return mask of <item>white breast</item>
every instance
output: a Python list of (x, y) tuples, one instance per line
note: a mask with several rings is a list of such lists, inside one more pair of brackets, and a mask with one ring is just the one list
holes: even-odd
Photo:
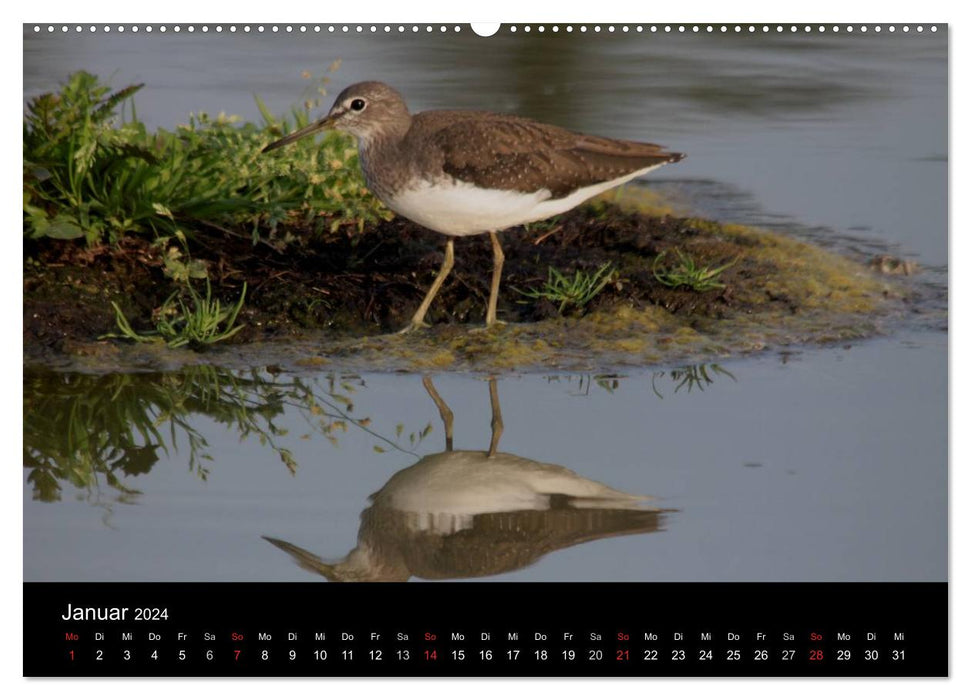
[(396, 213), (434, 231), (453, 236), (466, 236), (501, 230), (515, 226), (545, 219), (567, 211), (593, 196), (631, 180), (661, 166), (657, 164), (616, 179), (582, 188), (562, 198), (554, 199), (548, 189), (527, 193), (495, 189), (482, 189), (461, 181), (432, 183), (423, 182), (417, 186), (398, 192), (384, 201)]

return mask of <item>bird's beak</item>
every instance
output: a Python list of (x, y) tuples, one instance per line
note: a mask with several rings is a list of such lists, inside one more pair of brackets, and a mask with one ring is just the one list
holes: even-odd
[(272, 143), (265, 147), (261, 152), (266, 153), (287, 145), (304, 137), (332, 127), (336, 119), (334, 115), (329, 115)]
[(337, 577), (335, 565), (327, 563), (322, 560), (316, 555), (293, 544), (274, 538), (266, 536), (261, 537), (291, 555), (298, 565), (309, 572), (321, 575), (329, 580), (333, 580)]

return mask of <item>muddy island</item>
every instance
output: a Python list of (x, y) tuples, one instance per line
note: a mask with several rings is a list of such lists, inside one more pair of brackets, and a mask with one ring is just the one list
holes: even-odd
[[(486, 235), (456, 240), (455, 267), (427, 315), (432, 329), (399, 337), (393, 333), (406, 324), (441, 264), (443, 237), (391, 214), (367, 192), (360, 177), (353, 143), (334, 133), (317, 143), (295, 144), (284, 158), (259, 158), (263, 144), (309, 119), (310, 107), (294, 111), (291, 124), (265, 113), (262, 127), (223, 116), (196, 115), (174, 132), (148, 132), (142, 124), (115, 116), (139, 85), (112, 93), (91, 75), (73, 75), (61, 93), (32, 99), (25, 117), (24, 349), (26, 362), (94, 368), (131, 364), (155, 366), (237, 361), (250, 346), (287, 364), (318, 365), (331, 363), (380, 369), (520, 369), (581, 366), (590, 362), (643, 365), (692, 358), (716, 358), (794, 344), (839, 342), (878, 333), (880, 318), (899, 312), (908, 293), (897, 273), (913, 269), (884, 259), (874, 266), (786, 235), (694, 217), (675, 211), (642, 183), (613, 191), (554, 219), (502, 232), (506, 260), (499, 307), (500, 328), (482, 330), (491, 272), (491, 249)], [(81, 118), (88, 132), (71, 127)]]

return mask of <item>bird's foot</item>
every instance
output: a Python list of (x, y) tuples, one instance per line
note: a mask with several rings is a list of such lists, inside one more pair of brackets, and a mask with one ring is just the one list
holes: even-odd
[(396, 334), (401, 335), (431, 327), (431, 325), (421, 320), (413, 320)]

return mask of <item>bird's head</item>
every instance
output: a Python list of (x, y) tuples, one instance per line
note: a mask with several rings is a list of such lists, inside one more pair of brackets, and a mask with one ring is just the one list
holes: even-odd
[(264, 148), (264, 153), (286, 145), (304, 137), (326, 129), (333, 129), (350, 133), (365, 143), (383, 136), (401, 136), (410, 128), (411, 118), (403, 98), (396, 90), (381, 82), (368, 81), (351, 85), (340, 93), (326, 116), (288, 135)]

